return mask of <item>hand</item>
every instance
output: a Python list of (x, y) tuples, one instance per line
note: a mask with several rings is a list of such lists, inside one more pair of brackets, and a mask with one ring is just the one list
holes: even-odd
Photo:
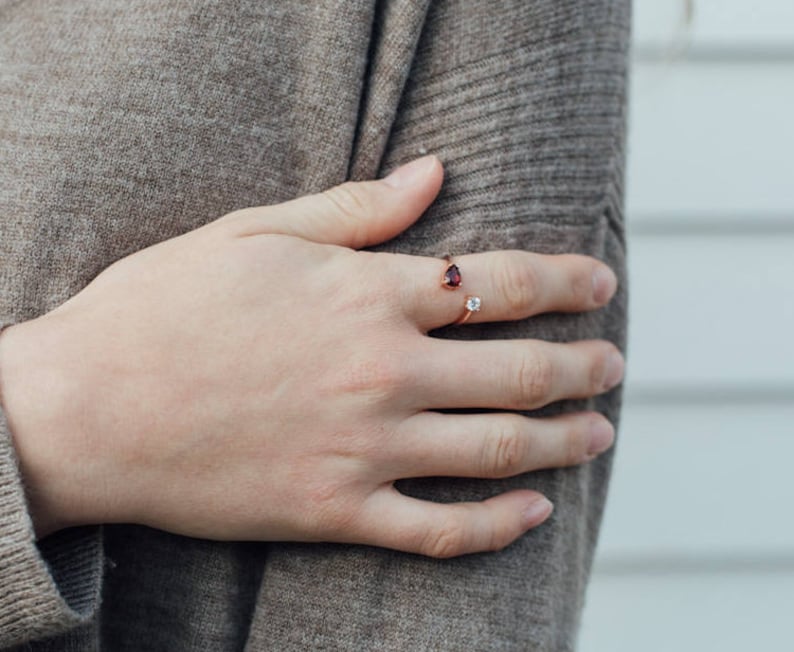
[[(437, 195), (444, 175), (436, 157), (424, 157), (383, 180), (348, 184), (282, 204), (236, 211), (194, 231), (142, 250), (111, 265), (82, 291), (49, 314), (7, 329), (0, 338), (3, 401), (28, 488), (31, 510), (39, 535), (76, 524), (130, 522), (211, 539), (325, 541), (364, 543), (440, 557), (501, 548), (548, 517), (552, 505), (534, 490), (512, 491), (478, 503), (443, 505), (403, 496), (392, 485), (400, 478), (439, 475), (499, 478), (537, 469), (584, 463), (611, 445), (613, 427), (597, 412), (535, 420), (511, 413), (454, 415), (433, 411), (444, 408), (532, 409), (560, 399), (589, 397), (612, 388), (622, 377), (623, 361), (615, 346), (601, 340), (562, 344), (523, 340), (466, 342), (427, 337), (427, 331), (455, 321), (463, 311), (464, 293), (439, 286), (446, 263), (439, 259), (356, 250), (394, 237), (417, 219)], [(483, 297), (483, 307), (470, 321), (510, 321), (549, 311), (584, 311), (604, 305), (615, 291), (616, 279), (608, 268), (592, 258), (577, 255), (543, 256), (515, 250), (459, 256), (466, 289)]]

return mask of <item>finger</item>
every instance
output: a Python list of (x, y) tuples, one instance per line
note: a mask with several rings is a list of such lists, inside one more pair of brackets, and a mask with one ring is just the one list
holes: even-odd
[(407, 497), (392, 487), (382, 489), (370, 497), (361, 522), (364, 534), (364, 543), (440, 558), (447, 558), (471, 553), (500, 550), (508, 545), (528, 530), (542, 523), (552, 512), (552, 504), (538, 492), (526, 490), (511, 491), (480, 502), (440, 504)]
[(293, 235), (320, 243), (335, 244), (356, 249), (382, 242), (396, 236), (417, 220), (437, 196), (443, 179), (442, 165), (437, 157), (430, 155), (413, 161), (394, 170), (389, 176), (378, 180), (343, 183), (323, 192), (291, 200), (277, 205), (245, 208), (226, 215), (221, 220), (233, 225), (238, 235), (277, 234)]
[(614, 428), (604, 416), (595, 412), (578, 413), (540, 419), (506, 413), (461, 415), (432, 412), (422, 412), (401, 423), (389, 461), (396, 477), (454, 476), (458, 477), (505, 478), (540, 469), (565, 467), (589, 462), (612, 445), (614, 438)]
[(415, 392), (420, 409), (471, 408), (534, 409), (558, 400), (592, 397), (611, 389), (622, 379), (624, 367), (623, 357), (612, 343), (600, 339), (567, 343), (553, 343), (536, 340), (461, 341), (427, 338), (427, 348), (416, 357)]
[[(398, 255), (394, 258), (392, 275), (400, 279), (399, 284), (404, 289), (403, 304), (407, 315), (425, 331), (452, 323), (462, 315), (465, 296), (474, 295), (482, 299), (481, 310), (472, 314), (468, 323), (516, 320), (547, 312), (576, 312), (596, 309), (607, 303), (613, 296), (617, 286), (616, 276), (607, 265), (591, 257), (573, 254), (545, 255), (516, 250), (472, 254), (457, 257), (450, 261), (416, 256)], [(451, 292), (442, 285), (442, 278), (449, 264), (456, 264), (460, 273), (460, 287)]]

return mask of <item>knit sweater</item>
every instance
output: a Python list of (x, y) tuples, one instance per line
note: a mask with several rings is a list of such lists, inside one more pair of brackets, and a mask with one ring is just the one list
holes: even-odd
[[(514, 323), (474, 325), (441, 332), (439, 336), (475, 339), (529, 337), (560, 341), (602, 337), (625, 347), (626, 294), (622, 204), (629, 0), (297, 0), (286, 2), (243, 0), (70, 0), (66, 2), (0, 0), (0, 327), (47, 313), (84, 287), (113, 261), (242, 207), (280, 202), (351, 179), (375, 178), (424, 152), (436, 153), (446, 165), (446, 180), (440, 196), (414, 227), (377, 249), (432, 256), (511, 248), (551, 253), (582, 252), (605, 260), (618, 274), (621, 288), (608, 307), (591, 313), (545, 315)], [(414, 479), (399, 485), (408, 494), (440, 501), (477, 500), (515, 486), (539, 489), (557, 505), (551, 520), (500, 552), (440, 561), (367, 546), (204, 541), (133, 525), (75, 528), (35, 541), (9, 429), (0, 411), (0, 648), (85, 651), (168, 650), (573, 650), (608, 481), (611, 454), (579, 467), (538, 472), (504, 480)], [(599, 410), (618, 423), (620, 389), (587, 401), (563, 401), (538, 412), (550, 414), (587, 408)]]

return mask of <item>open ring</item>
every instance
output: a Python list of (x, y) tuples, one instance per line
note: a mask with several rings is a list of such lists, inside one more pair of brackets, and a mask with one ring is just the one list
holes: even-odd
[(469, 320), (472, 314), (481, 310), (482, 302), (479, 296), (469, 295), (465, 297), (464, 307), (464, 311), (462, 314), (453, 324), (458, 325), (462, 324)]
[(447, 261), (447, 266), (441, 278), (441, 284), (445, 289), (452, 290), (458, 289), (462, 284), (462, 277), (459, 267), (454, 263), (453, 263), (450, 255), (447, 255), (443, 258)]

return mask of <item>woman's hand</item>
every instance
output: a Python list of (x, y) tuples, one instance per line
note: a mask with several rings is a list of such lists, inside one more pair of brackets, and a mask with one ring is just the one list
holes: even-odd
[(38, 534), (77, 524), (131, 522), (210, 539), (325, 541), (364, 543), (441, 557), (502, 548), (549, 516), (551, 504), (536, 491), (512, 491), (478, 503), (442, 505), (403, 496), (392, 485), (400, 478), (441, 475), (498, 478), (542, 468), (584, 463), (610, 446), (614, 430), (601, 414), (585, 413), (538, 420), (508, 413), (456, 415), (433, 411), (445, 408), (532, 409), (560, 399), (589, 397), (612, 388), (622, 378), (623, 360), (614, 345), (600, 340), (563, 344), (523, 340), (464, 342), (427, 337), (427, 331), (456, 321), (464, 313), (465, 292), (482, 296), (482, 311), (472, 313), (470, 322), (514, 320), (549, 311), (585, 311), (604, 305), (616, 290), (613, 272), (594, 259), (577, 255), (543, 256), (514, 250), (459, 256), (465, 290), (448, 291), (439, 282), (448, 263), (439, 259), (356, 250), (394, 237), (417, 219), (437, 195), (444, 174), (436, 157), (425, 157), (378, 181), (348, 184), (282, 204), (243, 210), (117, 261), (65, 304), (38, 319), (9, 328), (0, 339), (3, 402), (19, 455)]

